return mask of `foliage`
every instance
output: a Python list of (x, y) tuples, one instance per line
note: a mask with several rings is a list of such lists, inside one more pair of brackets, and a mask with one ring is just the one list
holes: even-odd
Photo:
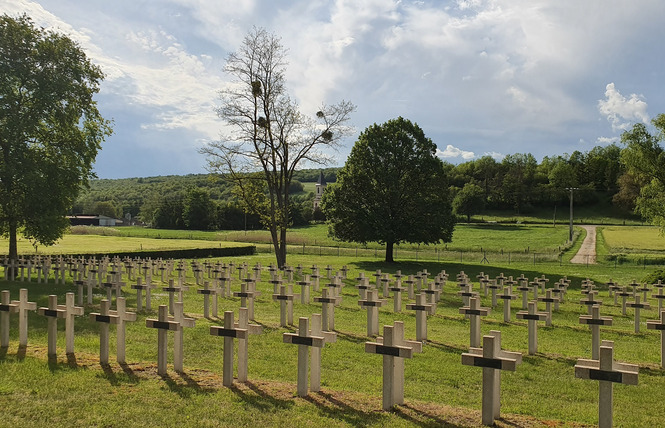
[[(313, 119), (299, 112), (298, 106), (288, 95), (285, 87), (286, 51), (278, 37), (262, 29), (253, 28), (245, 38), (238, 51), (229, 55), (225, 70), (235, 81), (221, 91), (221, 106), (218, 110), (218, 115), (232, 131), (224, 136), (223, 140), (205, 145), (200, 151), (208, 157), (208, 171), (224, 174), (224, 178), (235, 184), (249, 212), (259, 215), (264, 225), (270, 230), (277, 263), (280, 267), (286, 264), (286, 236), (291, 214), (291, 205), (289, 190), (297, 165), (307, 162), (324, 163), (328, 160), (323, 154), (322, 149), (336, 146), (339, 140), (350, 131), (345, 125), (355, 107), (346, 101), (332, 106), (322, 106)], [(265, 194), (257, 191), (263, 184), (257, 184), (256, 171), (267, 188)]]
[(441, 241), (447, 242), (451, 240), (454, 223), (447, 192), (448, 184), (441, 160), (435, 156), (436, 147), (418, 125), (400, 117), (379, 125), (374, 124), (361, 133), (350, 154), (344, 167), (339, 171), (337, 183), (329, 186), (322, 198), (322, 210), (330, 223), (330, 232), (336, 238), (347, 241), (360, 242), (376, 241), (386, 244), (386, 261), (393, 262), (393, 246), (402, 242), (435, 243)]
[(635, 124), (632, 129), (622, 134), (622, 141), (626, 146), (621, 153), (621, 159), (638, 182), (644, 183), (636, 200), (636, 209), (642, 216), (661, 228), (661, 231), (665, 232), (665, 149), (659, 144), (665, 140), (665, 114), (660, 114), (651, 121), (657, 132), (655, 135), (651, 134), (645, 125), (641, 123)]
[(214, 221), (214, 214), (215, 208), (208, 193), (202, 189), (191, 189), (188, 193), (184, 204), (183, 217), (186, 228), (190, 230), (206, 230), (210, 229)]
[(17, 229), (22, 228), (24, 236), (44, 245), (52, 245), (70, 225), (65, 217), (81, 188), (93, 174), (92, 166), (102, 141), (111, 133), (110, 123), (101, 116), (93, 99), (103, 78), (100, 68), (92, 64), (78, 44), (65, 36), (36, 26), (26, 15), (15, 18), (3, 14), (0, 18), (0, 154), (0, 230), (10, 238), (9, 257), (16, 258)]
[(467, 218), (467, 222), (470, 222), (471, 216), (480, 212), (485, 207), (484, 190), (479, 186), (472, 183), (466, 183), (462, 189), (458, 191), (453, 200), (452, 206), (455, 213), (459, 215), (465, 215)]

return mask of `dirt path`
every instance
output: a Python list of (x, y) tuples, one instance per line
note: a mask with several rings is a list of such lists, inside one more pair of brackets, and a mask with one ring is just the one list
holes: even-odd
[(582, 226), (586, 231), (586, 237), (583, 242), (582, 245), (576, 255), (572, 258), (570, 262), (574, 264), (596, 264), (596, 226)]

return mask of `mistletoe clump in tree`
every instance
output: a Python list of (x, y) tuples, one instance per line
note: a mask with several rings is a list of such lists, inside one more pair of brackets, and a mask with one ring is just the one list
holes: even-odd
[(298, 106), (288, 95), (285, 87), (286, 51), (278, 38), (264, 30), (255, 28), (245, 38), (239, 50), (228, 57), (225, 70), (235, 81), (220, 92), (222, 104), (217, 113), (227, 126), (228, 130), (219, 141), (210, 143), (199, 151), (207, 156), (209, 171), (221, 174), (236, 184), (236, 191), (248, 212), (259, 215), (262, 222), (270, 232), (277, 263), (280, 268), (286, 265), (286, 236), (292, 207), (288, 192), (296, 168), (304, 163), (323, 164), (330, 160), (324, 155), (323, 149), (336, 147), (340, 140), (351, 131), (345, 124), (355, 107), (351, 103), (343, 101), (335, 105), (321, 107), (313, 118), (300, 113)]

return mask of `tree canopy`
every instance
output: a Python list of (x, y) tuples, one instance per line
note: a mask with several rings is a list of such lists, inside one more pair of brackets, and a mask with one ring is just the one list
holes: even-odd
[(25, 15), (15, 18), (3, 14), (0, 18), (0, 230), (10, 238), (9, 258), (17, 258), (16, 237), (18, 229), (28, 238), (45, 245), (54, 243), (70, 224), (65, 217), (83, 185), (93, 176), (92, 166), (102, 142), (111, 132), (110, 123), (101, 116), (93, 97), (98, 92), (103, 73), (99, 67), (91, 63), (79, 45), (66, 36), (38, 27)]
[(263, 29), (254, 28), (245, 38), (239, 49), (228, 57), (225, 71), (235, 80), (220, 92), (222, 104), (217, 112), (230, 131), (223, 135), (221, 141), (213, 142), (203, 147), (200, 151), (207, 156), (209, 171), (222, 174), (237, 186), (239, 195), (250, 212), (259, 215), (271, 234), (277, 265), (282, 268), (286, 263), (286, 235), (290, 220), (291, 205), (289, 190), (296, 168), (306, 162), (321, 164), (328, 160), (321, 149), (335, 146), (350, 130), (345, 125), (355, 107), (350, 103), (345, 101), (329, 106), (323, 105), (312, 117), (301, 113), (297, 104), (289, 97), (285, 87), (286, 51), (279, 38)]
[(420, 126), (400, 117), (379, 125), (374, 124), (361, 133), (344, 166), (338, 173), (337, 183), (329, 185), (323, 196), (322, 209), (329, 222), (331, 235), (341, 240), (364, 243), (374, 241), (386, 244), (386, 262), (394, 262), (393, 247), (401, 242), (422, 243), (451, 242), (454, 225), (454, 220), (449, 199), (447, 179), (442, 161), (435, 156), (436, 146), (424, 133)]
[(660, 145), (665, 139), (665, 114), (661, 114), (652, 120), (652, 124), (658, 133), (652, 134), (643, 123), (635, 124), (632, 129), (622, 134), (622, 141), (626, 146), (621, 153), (621, 158), (633, 178), (625, 180), (641, 184), (641, 188), (635, 204), (635, 210), (644, 217), (660, 227), (662, 232), (665, 232), (665, 149)]

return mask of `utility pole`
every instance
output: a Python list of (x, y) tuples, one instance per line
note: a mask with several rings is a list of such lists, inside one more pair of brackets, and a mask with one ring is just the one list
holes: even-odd
[(574, 190), (579, 190), (579, 188), (570, 187), (565, 189), (570, 191), (570, 212), (569, 233), (569, 241), (572, 242), (573, 238), (573, 198)]

